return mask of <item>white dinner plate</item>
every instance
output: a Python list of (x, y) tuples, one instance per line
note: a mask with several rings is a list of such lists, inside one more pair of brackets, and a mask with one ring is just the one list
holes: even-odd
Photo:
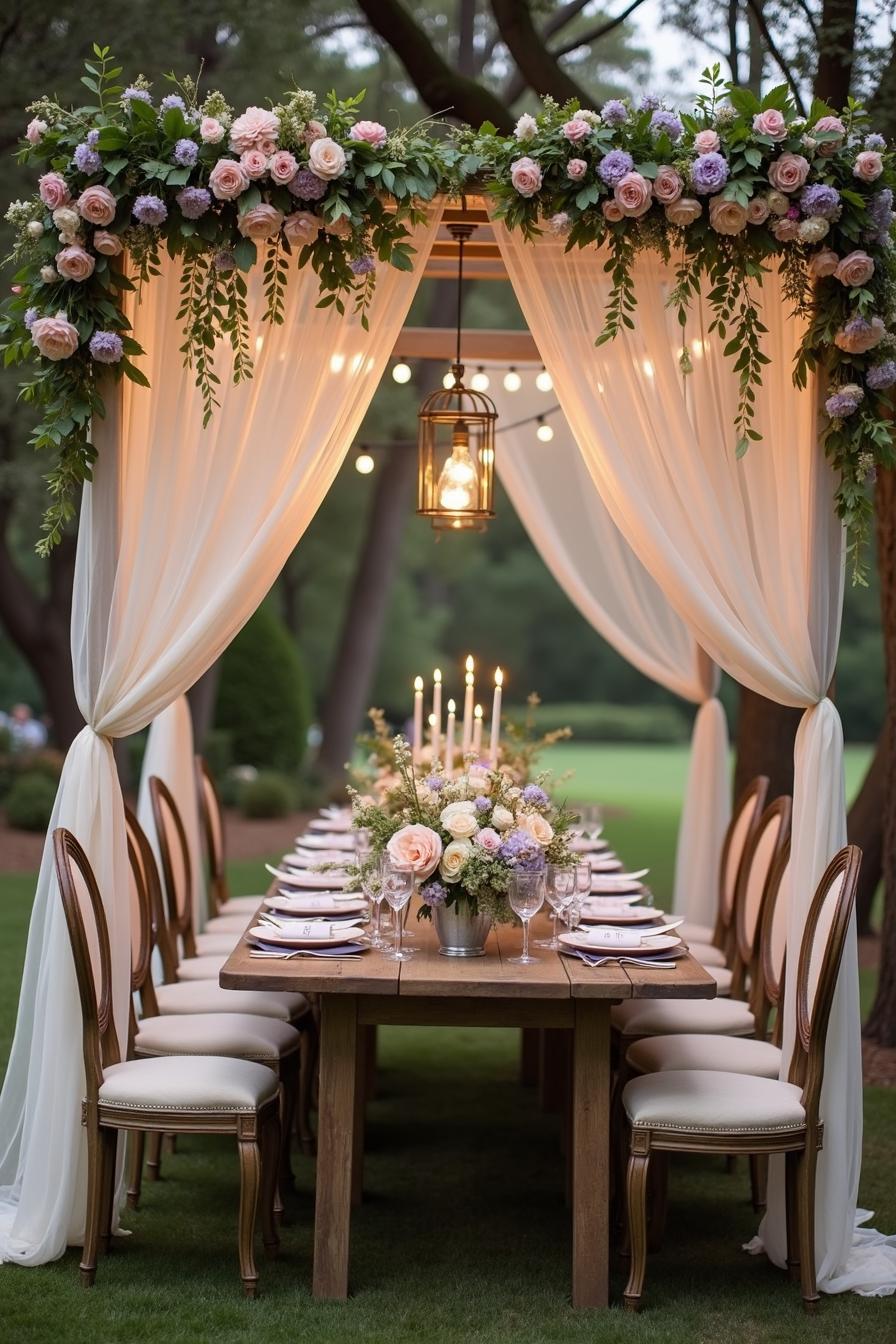
[(609, 932), (598, 935), (595, 931), (589, 935), (588, 930), (580, 930), (559, 934), (559, 940), (563, 945), (574, 949), (594, 952), (633, 953), (641, 956), (664, 952), (680, 945), (681, 940), (674, 934), (651, 937), (643, 940), (633, 931), (619, 929), (614, 938)]
[(296, 915), (337, 915), (345, 916), (363, 913), (367, 908), (367, 902), (363, 897), (343, 896), (330, 892), (319, 894), (304, 894), (286, 895), (278, 894), (265, 898), (264, 905), (268, 909), (285, 914)]
[(641, 890), (629, 893), (623, 892), (607, 894), (593, 893), (585, 898), (586, 902), (591, 902), (596, 910), (602, 906), (617, 907), (640, 903), (643, 895)]
[(621, 860), (615, 856), (593, 855), (586, 856), (590, 861), (591, 868), (593, 873), (617, 873), (623, 869), (623, 864)]
[(355, 847), (355, 834), (341, 831), (318, 833), (307, 833), (296, 837), (296, 848), (323, 850), (353, 851)]
[(588, 839), (581, 837), (575, 837), (570, 842), (570, 846), (573, 851), (583, 853), (597, 853), (608, 850), (610, 846), (607, 840), (602, 838), (594, 839)]
[(326, 872), (316, 872), (296, 869), (284, 870), (266, 864), (265, 869), (287, 887), (297, 887), (315, 890), (344, 890), (350, 887), (355, 880), (342, 870), (330, 870)]
[(621, 894), (643, 894), (645, 889), (642, 883), (637, 879), (628, 878), (625, 874), (592, 874), (591, 895), (615, 896)]
[(347, 856), (345, 851), (333, 850), (309, 851), (297, 850), (284, 855), (281, 861), (281, 866), (301, 869), (314, 867), (326, 863), (335, 863), (344, 864)]
[(351, 812), (339, 812), (332, 815), (325, 815), (312, 819), (309, 823), (309, 830), (320, 832), (342, 832), (349, 831), (352, 826)]
[(250, 928), (248, 936), (263, 942), (290, 947), (301, 947), (319, 948), (340, 946), (347, 943), (357, 943), (366, 941), (366, 932), (358, 926), (348, 926), (336, 929), (325, 935), (304, 935), (298, 931), (284, 930), (263, 923)]
[(614, 906), (602, 902), (598, 905), (591, 904), (587, 900), (583, 902), (582, 919), (587, 922), (597, 922), (607, 924), (630, 925), (645, 924), (661, 916), (663, 912), (651, 907), (638, 905)]

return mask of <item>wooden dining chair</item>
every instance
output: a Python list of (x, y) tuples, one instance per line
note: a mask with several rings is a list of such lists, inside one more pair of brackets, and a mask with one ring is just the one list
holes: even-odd
[(226, 848), (224, 815), (219, 793), (211, 770), (202, 756), (196, 755), (194, 759), (196, 785), (201, 829), (206, 853), (206, 865), (212, 930), (218, 927), (217, 920), (234, 916), (249, 917), (254, 913), (263, 899), (262, 895), (231, 896), (226, 869)]
[(817, 1155), (824, 1137), (819, 1111), (828, 1020), (854, 902), (861, 857), (856, 846), (847, 846), (835, 856), (822, 878), (812, 901), (802, 938), (796, 982), (795, 1037), (786, 1081), (724, 1071), (687, 1069), (648, 1074), (628, 1082), (622, 1097), (630, 1133), (626, 1194), (631, 1264), (624, 1300), (627, 1309), (638, 1310), (643, 1292), (647, 1250), (647, 1180), (653, 1156), (676, 1152), (756, 1155), (785, 1154), (787, 1259), (792, 1278), (799, 1274), (805, 1310), (813, 1313), (818, 1303), (815, 1263), (815, 1186)]
[(276, 1075), (262, 1064), (239, 1059), (193, 1055), (189, 1058), (122, 1059), (112, 1004), (112, 965), (107, 923), (97, 882), (85, 852), (71, 832), (59, 827), (53, 834), (55, 867), (74, 960), (82, 1013), (86, 1095), (82, 1105), (82, 1122), (87, 1130), (88, 1184), (84, 1242), (80, 1267), (82, 1284), (90, 1287), (95, 1281), (98, 1251), (109, 1251), (113, 1219), (116, 1159), (119, 1132), (231, 1134), (237, 1138), (240, 1161), (239, 1260), (244, 1293), (255, 1297), (258, 1283), (253, 1244), (258, 1204), (261, 1198), (263, 1239), (268, 1255), (276, 1255), (279, 1241), (274, 1213), (280, 1133), (279, 1090)]

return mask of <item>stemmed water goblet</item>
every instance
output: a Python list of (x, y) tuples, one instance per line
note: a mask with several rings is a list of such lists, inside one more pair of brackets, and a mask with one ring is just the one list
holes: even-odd
[(575, 891), (581, 898), (591, 894), (592, 886), (592, 868), (589, 858), (576, 863), (575, 872)]
[(552, 910), (552, 933), (550, 938), (537, 940), (535, 946), (549, 950), (559, 950), (560, 946), (557, 934), (557, 926), (558, 916), (576, 891), (576, 872), (573, 868), (550, 865), (547, 870), (546, 885), (547, 900)]
[(370, 937), (370, 946), (381, 949), (387, 945), (381, 931), (381, 913), (385, 892), (383, 884), (382, 860), (369, 855), (361, 864), (361, 884), (363, 893), (370, 904), (373, 917), (373, 925)]
[(529, 955), (529, 922), (544, 904), (545, 884), (544, 873), (515, 872), (511, 874), (508, 896), (510, 905), (523, 924), (523, 950), (521, 955), (509, 958), (510, 962), (523, 965), (533, 964), (540, 959)]
[(585, 804), (581, 810), (581, 816), (582, 836), (587, 839), (597, 839), (602, 829), (602, 815), (601, 808), (596, 804)]
[(382, 874), (382, 882), (386, 900), (393, 912), (394, 932), (394, 940), (392, 949), (386, 953), (387, 959), (399, 961), (407, 960), (414, 955), (413, 951), (402, 947), (403, 926), (403, 911), (409, 902), (415, 886), (415, 874), (413, 866), (393, 863), (387, 860), (383, 863)]
[(573, 932), (578, 928), (582, 918), (584, 897), (576, 892), (564, 908), (562, 912), (562, 917), (570, 933)]

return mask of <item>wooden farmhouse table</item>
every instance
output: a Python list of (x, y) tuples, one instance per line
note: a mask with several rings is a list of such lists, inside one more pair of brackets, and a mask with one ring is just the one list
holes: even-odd
[(571, 1107), (572, 1302), (576, 1308), (608, 1306), (609, 1247), (610, 1005), (628, 998), (712, 998), (717, 982), (689, 955), (667, 970), (615, 965), (591, 969), (578, 960), (538, 948), (538, 964), (517, 966), (507, 960), (521, 951), (521, 928), (498, 926), (490, 933), (485, 957), (462, 959), (442, 957), (430, 923), (415, 920), (413, 908), (409, 919), (417, 932), (412, 959), (398, 963), (373, 950), (353, 959), (327, 961), (319, 958), (253, 959), (243, 939), (219, 972), (223, 988), (302, 992), (320, 996), (321, 1026), (313, 1285), (315, 1298), (337, 1300), (348, 1296), (351, 1207), (360, 1197), (364, 1137), (365, 1029), (381, 1025), (398, 1026), (564, 1028), (572, 1032)]

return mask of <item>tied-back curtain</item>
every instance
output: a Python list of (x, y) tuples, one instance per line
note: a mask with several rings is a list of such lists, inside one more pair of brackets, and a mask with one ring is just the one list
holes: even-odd
[(208, 916), (205, 874), (205, 848), (202, 836), (195, 776), (193, 730), (189, 705), (185, 694), (179, 696), (154, 719), (149, 731), (141, 771), (137, 812), (139, 820), (160, 860), (160, 854), (149, 792), (149, 779), (155, 775), (163, 779), (173, 796), (184, 825), (190, 857), (192, 874), (191, 896), (193, 928), (197, 931), (202, 929)]
[[(700, 708), (695, 719), (676, 854), (674, 908), (692, 921), (711, 925), (715, 922), (720, 854), (731, 808), (726, 718), (717, 696), (719, 673), (614, 523), (593, 482), (581, 452), (564, 416), (556, 410), (557, 394), (541, 392), (533, 383), (537, 366), (518, 366), (524, 385), (514, 393), (503, 389), (499, 370), (493, 370), (490, 391), (498, 412), (496, 469), (520, 519), (552, 575), (581, 614), (616, 651), (644, 675)], [(537, 440), (534, 417), (553, 411), (545, 419), (555, 433), (548, 445)]]
[[(518, 299), (594, 481), (616, 525), (706, 652), (740, 682), (776, 701), (806, 709), (796, 742), (793, 833), (793, 898), (788, 937), (788, 1033), (793, 1031), (793, 987), (800, 936), (815, 886), (832, 854), (846, 841), (841, 729), (838, 713), (827, 695), (835, 664), (842, 600), (844, 534), (833, 510), (833, 477), (819, 444), (818, 385), (797, 391), (792, 382), (793, 357), (801, 335), (776, 268), (751, 286), (767, 330), (761, 346), (772, 362), (764, 367), (755, 423), (762, 437), (739, 462), (734, 453), (737, 382), (719, 336), (709, 331), (713, 315), (705, 298), (695, 302), (684, 333), (667, 302), (675, 277), (654, 253), (640, 253), (633, 264), (638, 303), (633, 328), (596, 347), (611, 283), (605, 253), (595, 248), (566, 252), (564, 241), (545, 238), (529, 245), (496, 222), (496, 234)], [(826, 1140), (819, 1165), (817, 1231), (819, 1284), (827, 1291), (887, 1292), (896, 1288), (896, 1256), (875, 1233), (854, 1233), (861, 1144), (861, 1060), (855, 928), (848, 939), (831, 1018), (822, 1104)], [(780, 1180), (770, 1184), (772, 1204), (760, 1232), (767, 1252), (778, 1265), (786, 1259)], [(688, 342), (694, 371), (684, 376), (678, 361), (683, 339)]]
[[(106, 904), (114, 966), (114, 1008), (120, 1033), (126, 1029), (130, 939), (124, 819), (110, 739), (139, 731), (201, 676), (256, 609), (322, 501), (376, 389), (422, 274), (441, 212), (437, 208), (414, 233), (415, 263), (411, 273), (381, 266), (366, 332), (349, 302), (343, 317), (331, 306), (318, 309), (318, 281), (310, 267), (289, 274), (282, 325), (265, 324), (262, 266), (247, 276), (249, 329), (256, 370), (251, 381), (232, 386), (230, 342), (217, 343), (218, 406), (206, 428), (194, 373), (183, 367), (180, 308), (182, 268), (169, 258), (129, 304), (129, 315), (146, 355), (142, 363), (152, 388), (125, 383), (107, 388), (107, 415), (93, 430), (99, 453), (93, 482), (83, 494), (74, 589), (72, 643), (76, 696), (87, 725), (72, 745), (64, 766), (51, 826), (69, 826), (86, 848)], [(80, 1011), (71, 956), (48, 843), (36, 892), (13, 1048), (0, 1103), (0, 1258), (34, 1265), (57, 1257), (83, 1234), (86, 1162), (80, 1123), (83, 1076)]]

